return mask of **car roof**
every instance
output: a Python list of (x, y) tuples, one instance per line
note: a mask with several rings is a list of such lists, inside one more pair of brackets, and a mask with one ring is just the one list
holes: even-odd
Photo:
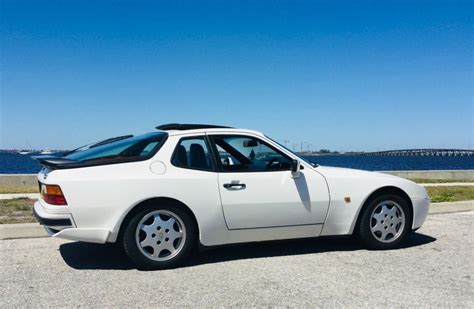
[(198, 133), (216, 132), (249, 133), (258, 135), (263, 136), (261, 132), (246, 129), (242, 129), (231, 127), (218, 125), (198, 124), (191, 124), (169, 123), (171, 124), (166, 124), (155, 127), (157, 130), (164, 131), (171, 135), (193, 134)]

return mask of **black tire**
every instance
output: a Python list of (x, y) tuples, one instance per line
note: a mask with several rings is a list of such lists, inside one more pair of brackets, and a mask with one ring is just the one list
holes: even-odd
[[(383, 194), (372, 199), (368, 202), (368, 206), (363, 209), (357, 232), (359, 238), (366, 248), (376, 250), (382, 250), (398, 248), (405, 239), (411, 230), (412, 222), (412, 211), (406, 200), (400, 196), (395, 194)], [(390, 242), (384, 242), (372, 234), (371, 228), (374, 224), (374, 219), (377, 225), (378, 224), (377, 220), (372, 218), (372, 214), (377, 207), (383, 202), (396, 203), (403, 211), (405, 219), (404, 226), (398, 230), (396, 235), (400, 235), (396, 239), (390, 240), (390, 233), (385, 240)], [(380, 232), (374, 232), (379, 234), (381, 239), (382, 237)], [(387, 225), (390, 227), (390, 221)], [(382, 227), (386, 229), (388, 227)]]
[[(159, 205), (155, 206), (150, 206), (140, 211), (126, 224), (122, 240), (123, 249), (138, 269), (148, 270), (152, 270), (176, 268), (184, 263), (189, 257), (196, 247), (198, 234), (196, 226), (193, 220), (189, 214), (178, 207), (171, 205)], [(185, 233), (184, 243), (178, 253), (173, 257), (167, 260), (159, 261), (154, 260), (145, 254), (136, 239), (137, 227), (141, 220), (146, 216), (157, 211), (168, 211), (176, 215), (184, 225)]]

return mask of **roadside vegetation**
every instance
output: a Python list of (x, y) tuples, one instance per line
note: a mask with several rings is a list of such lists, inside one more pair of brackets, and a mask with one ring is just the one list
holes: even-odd
[(38, 186), (34, 186), (30, 187), (26, 186), (0, 186), (0, 194), (22, 193), (39, 193), (39, 189)]
[(474, 183), (474, 179), (422, 179), (417, 178), (413, 179), (409, 179), (417, 183)]
[[(17, 198), (15, 199), (0, 200), (0, 224), (21, 223), (31, 223), (36, 221), (32, 213), (32, 208), (35, 201), (34, 199), (24, 198)], [(431, 198), (432, 203), (461, 201), (468, 200), (474, 200), (474, 186), (452, 186), (450, 187), (426, 187), (427, 190)]]
[(463, 201), (468, 200), (474, 200), (474, 186), (457, 186), (445, 187), (442, 186), (438, 187), (426, 187), (432, 203), (445, 202)]
[(0, 200), (0, 224), (21, 223), (27, 223), (36, 222), (36, 221), (32, 213), (32, 208), (35, 200), (26, 198), (18, 198), (16, 199)]

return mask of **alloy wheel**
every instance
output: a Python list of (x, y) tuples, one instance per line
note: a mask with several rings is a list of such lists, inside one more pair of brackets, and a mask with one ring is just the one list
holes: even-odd
[(169, 260), (179, 254), (183, 247), (186, 240), (186, 230), (183, 221), (173, 212), (166, 210), (156, 210), (145, 215), (140, 221), (137, 226), (135, 236), (139, 250), (147, 257), (155, 261), (164, 261)]
[(393, 201), (385, 201), (380, 203), (376, 206), (372, 212), (370, 222), (370, 229), (373, 236), (379, 241), (383, 243), (390, 243), (398, 239), (402, 235), (405, 225), (405, 214), (401, 206), (397, 203)]

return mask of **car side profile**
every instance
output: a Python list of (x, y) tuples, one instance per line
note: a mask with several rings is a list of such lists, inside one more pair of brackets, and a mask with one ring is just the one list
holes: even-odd
[(162, 269), (180, 266), (199, 245), (213, 246), (226, 244), (335, 235), (356, 235), (368, 249), (389, 249), (398, 247), (410, 232), (421, 227), (427, 215), (430, 201), (426, 189), (408, 180), (381, 173), (349, 169), (319, 166), (306, 161), (270, 138), (256, 131), (211, 125), (183, 124), (169, 124), (156, 127), (156, 131), (136, 136), (124, 135), (81, 147), (61, 156), (36, 157), (43, 166), (38, 175), (41, 197), (34, 205), (34, 214), (50, 235), (70, 240), (99, 243), (119, 243), (137, 267), (145, 269)]

